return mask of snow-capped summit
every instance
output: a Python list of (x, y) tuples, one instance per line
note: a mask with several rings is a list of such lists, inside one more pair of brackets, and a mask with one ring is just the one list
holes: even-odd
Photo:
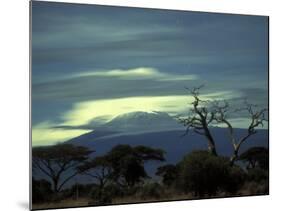
[(151, 112), (135, 111), (137, 112), (132, 112), (118, 115), (118, 116), (114, 118), (109, 122), (101, 126), (100, 127), (99, 129), (110, 131), (129, 132), (137, 132), (156, 131), (169, 130), (178, 129), (180, 126), (173, 117), (172, 117), (168, 114), (164, 112), (153, 111)]

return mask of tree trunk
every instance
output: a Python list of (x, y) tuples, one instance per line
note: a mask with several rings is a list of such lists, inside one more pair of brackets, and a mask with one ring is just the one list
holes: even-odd
[(209, 144), (209, 151), (215, 156), (217, 156), (217, 152), (215, 147), (212, 143), (212, 145)]
[(235, 161), (237, 160), (238, 156), (238, 149), (235, 149), (232, 156), (231, 155), (230, 161), (230, 165), (233, 166)]
[(55, 193), (58, 193), (59, 192), (58, 183), (58, 179), (54, 178), (53, 178), (54, 190)]
[(203, 128), (205, 129), (206, 137), (208, 140), (208, 150), (215, 156), (217, 156), (218, 155), (216, 149), (215, 142), (208, 128), (207, 127)]

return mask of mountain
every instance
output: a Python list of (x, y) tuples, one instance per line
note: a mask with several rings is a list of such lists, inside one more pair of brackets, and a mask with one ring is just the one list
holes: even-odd
[[(162, 149), (166, 151), (167, 162), (171, 162), (173, 163), (178, 161), (186, 154), (194, 150), (207, 150), (207, 143), (206, 138), (192, 132), (187, 135), (183, 136), (185, 130), (173, 130), (171, 131), (165, 131), (151, 132), (136, 134), (126, 134), (114, 132), (110, 134), (106, 134), (106, 132), (91, 132), (70, 140), (67, 143), (84, 146), (95, 149), (96, 155), (101, 155), (109, 151), (113, 147), (119, 144), (128, 144), (132, 146), (143, 145)], [(218, 153), (225, 156), (230, 156), (232, 152), (232, 146), (230, 143), (228, 136), (228, 132), (226, 128), (212, 128), (211, 132), (215, 140)], [(241, 150), (242, 151), (254, 146), (263, 146), (268, 147), (268, 130), (258, 130), (258, 132), (242, 145)], [(241, 137), (247, 132), (246, 129), (235, 129), (236, 137)]]
[[(206, 138), (192, 132), (185, 136), (183, 136), (185, 131), (184, 127), (177, 123), (175, 119), (163, 112), (133, 112), (131, 113), (123, 114), (116, 117), (109, 122), (97, 128), (93, 131), (72, 139), (67, 142), (72, 144), (86, 146), (95, 150), (97, 155), (101, 155), (107, 152), (116, 145), (121, 144), (128, 144), (133, 146), (144, 145), (156, 148), (160, 148), (166, 151), (167, 162), (175, 163), (179, 161), (185, 154), (197, 149), (207, 149), (207, 143)], [(211, 127), (211, 132), (216, 142), (217, 150), (220, 155), (230, 156), (232, 152), (232, 146), (230, 143), (228, 136), (228, 128)], [(242, 145), (241, 151), (254, 146), (268, 146), (268, 130), (258, 130), (258, 132)], [(235, 129), (235, 133), (238, 138), (248, 133), (246, 129)]]
[(177, 123), (175, 119), (168, 114), (164, 112), (159, 112), (155, 111), (151, 112), (146, 112), (138, 111), (136, 112), (132, 112), (119, 115), (113, 119), (109, 122), (99, 126), (100, 127), (96, 127), (96, 130), (101, 131), (116, 131), (126, 133), (139, 133), (156, 131), (171, 130), (180, 129), (183, 127), (178, 123)]

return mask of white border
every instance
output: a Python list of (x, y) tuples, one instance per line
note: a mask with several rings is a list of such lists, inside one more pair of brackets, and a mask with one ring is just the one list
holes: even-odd
[[(0, 111), (0, 138), (1, 142), (0, 153), (0, 167), (1, 171), (0, 176), (0, 197), (1, 201), (0, 206), (1, 210), (11, 210), (15, 211), (28, 209), (28, 191), (29, 187), (28, 160), (29, 148), (28, 144), (29, 136), (29, 68), (29, 57), (28, 53), (29, 43), (29, 18), (28, 0), (8, 0), (2, 2), (0, 7), (1, 47), (1, 67), (0, 88), (1, 92)], [(191, 0), (187, 1), (177, 0), (169, 1), (155, 0), (67, 0), (67, 2), (87, 3), (96, 4), (130, 6), (151, 8), (174, 9), (213, 12), (221, 12), (243, 14), (266, 15), (270, 15), (270, 145), (271, 161), (270, 196), (232, 198), (192, 201), (170, 202), (130, 205), (111, 206), (90, 208), (67, 209), (70, 210), (85, 210), (94, 209), (98, 211), (107, 210), (117, 210), (128, 211), (132, 209), (139, 211), (146, 209), (151, 209), (167, 211), (173, 210), (189, 210), (194, 211), (208, 209), (213, 209), (226, 211), (249, 210), (261, 211), (268, 210), (280, 210), (281, 206), (279, 201), (280, 183), (281, 178), (280, 169), (280, 158), (281, 140), (279, 132), (280, 130), (280, 99), (279, 86), (281, 78), (280, 75), (280, 47), (281, 29), (280, 24), (281, 16), (279, 2), (274, 0), (237, 0), (233, 1), (225, 0)]]

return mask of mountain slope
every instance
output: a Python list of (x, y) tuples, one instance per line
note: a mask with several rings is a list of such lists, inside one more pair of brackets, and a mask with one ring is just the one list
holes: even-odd
[[(169, 131), (153, 132), (138, 134), (126, 135), (117, 133), (111, 136), (95, 137), (89, 135), (76, 138), (67, 142), (76, 145), (86, 146), (95, 150), (94, 156), (102, 155), (111, 150), (111, 148), (119, 144), (128, 144), (132, 146), (143, 145), (155, 148), (163, 149), (166, 153), (165, 154), (166, 162), (157, 162), (155, 161), (146, 163), (145, 167), (150, 175), (153, 176), (158, 166), (163, 165), (166, 163), (172, 163), (174, 164), (181, 160), (185, 155), (194, 150), (207, 150), (207, 142), (203, 136), (192, 133), (186, 136), (182, 136), (184, 131), (185, 130), (177, 130), (173, 131)], [(216, 142), (217, 151), (219, 155), (228, 156), (232, 155), (232, 146), (229, 141), (227, 131), (225, 128), (212, 128), (211, 130)], [(268, 147), (268, 130), (258, 130), (258, 133), (254, 135), (242, 145), (241, 152), (245, 151), (245, 150), (254, 146), (261, 146)], [(245, 129), (236, 129), (236, 134), (240, 137), (247, 132)]]
[[(183, 136), (184, 130), (175, 130), (173, 131), (168, 131), (152, 132), (137, 134), (129, 134), (112, 133), (111, 135), (101, 136), (95, 135), (95, 132), (92, 132), (73, 139), (68, 141), (68, 143), (85, 146), (92, 148), (96, 150), (96, 155), (101, 155), (105, 153), (109, 150), (116, 145), (121, 144), (128, 144), (134, 146), (140, 145), (144, 145), (156, 148), (160, 148), (166, 151), (166, 157), (168, 162), (176, 162), (180, 159), (187, 153), (197, 149), (206, 150), (207, 148), (207, 142), (204, 137), (193, 133), (188, 134), (190, 135)], [(215, 139), (218, 152), (221, 155), (230, 156), (232, 151), (232, 146), (229, 141), (228, 137), (228, 133), (227, 129), (223, 128), (212, 128), (211, 131)], [(254, 135), (247, 141), (242, 146), (241, 151), (254, 146), (268, 146), (268, 130), (258, 130), (258, 133)], [(245, 129), (235, 129), (237, 136), (240, 137), (247, 132)]]
[[(133, 146), (140, 145), (144, 145), (163, 149), (167, 152), (166, 157), (169, 162), (177, 162), (185, 154), (196, 149), (207, 149), (207, 142), (204, 137), (191, 132), (189, 135), (183, 137), (184, 127), (168, 114), (163, 112), (152, 112), (133, 112), (120, 115), (108, 122), (98, 127), (93, 131), (70, 140), (67, 142), (73, 144), (87, 146), (96, 150), (96, 155), (104, 154), (117, 144), (129, 144)], [(221, 128), (215, 127), (210, 129), (212, 134), (214, 137), (216, 142), (218, 153), (226, 156), (230, 156), (232, 151), (232, 146), (229, 140), (227, 128)], [(258, 133), (254, 135), (243, 145), (241, 150), (257, 145), (262, 146), (267, 146), (268, 134), (268, 130), (258, 130)], [(241, 137), (248, 132), (246, 129), (235, 129), (235, 133), (237, 137)]]

